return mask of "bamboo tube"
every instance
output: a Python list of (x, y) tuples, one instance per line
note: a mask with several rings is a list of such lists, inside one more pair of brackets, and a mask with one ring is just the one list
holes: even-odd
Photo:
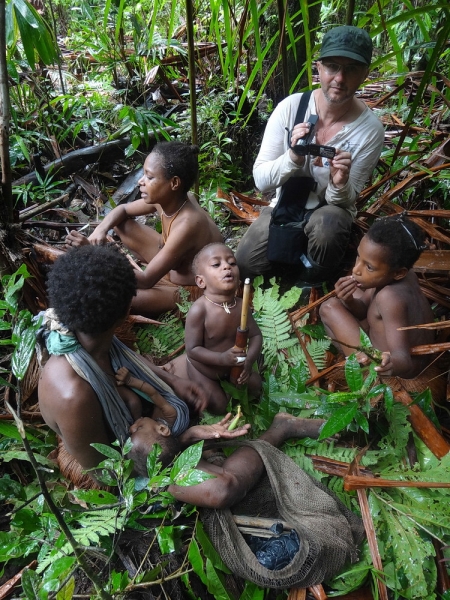
[(247, 329), (247, 325), (248, 313), (250, 297), (250, 279), (246, 278), (244, 282), (243, 297), (242, 303), (241, 316), (240, 329), (243, 331)]
[(413, 403), (413, 400), (406, 390), (400, 390), (393, 393), (397, 401), (407, 406), (410, 412), (410, 421), (413, 428), (417, 434), (437, 458), (443, 458), (450, 450), (450, 445), (440, 433), (434, 425), (426, 416), (420, 408), (420, 407)]
[[(244, 284), (243, 297), (242, 301), (240, 325), (237, 329), (234, 348), (242, 351), (246, 351), (248, 338), (248, 329), (247, 325), (250, 295), (250, 279), (246, 277)], [(243, 364), (238, 364), (232, 367), (230, 373), (230, 382), (235, 386), (243, 369)]]

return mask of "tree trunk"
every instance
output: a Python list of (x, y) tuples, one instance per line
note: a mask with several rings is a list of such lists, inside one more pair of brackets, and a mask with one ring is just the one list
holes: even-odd
[(0, 162), (2, 174), (2, 179), (0, 203), (0, 219), (3, 224), (11, 223), (13, 219), (13, 207), (11, 177), (11, 171), (9, 149), (9, 132), (10, 110), (6, 56), (6, 45), (5, 0), (0, 0)]

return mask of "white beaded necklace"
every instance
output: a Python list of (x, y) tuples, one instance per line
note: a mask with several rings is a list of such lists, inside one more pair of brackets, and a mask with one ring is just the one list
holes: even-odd
[(226, 302), (218, 303), (213, 301), (204, 294), (204, 298), (210, 302), (211, 303), (224, 309), (224, 311), (228, 314), (230, 314), (230, 309), (234, 308), (236, 306), (237, 302), (236, 298), (235, 297), (234, 304), (229, 304)]

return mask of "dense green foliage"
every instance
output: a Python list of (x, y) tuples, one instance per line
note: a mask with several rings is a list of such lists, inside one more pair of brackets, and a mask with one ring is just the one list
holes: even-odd
[[(179, 457), (173, 466), (161, 471), (156, 450), (148, 457), (148, 479), (134, 479), (125, 448), (100, 448), (106, 457), (102, 467), (105, 482), (116, 487), (112, 492), (69, 490), (48, 456), (57, 441), (47, 428), (28, 425), (24, 431), (20, 416), (22, 385), (33, 350), (34, 323), (19, 299), (27, 269), (2, 277), (3, 299), (0, 304), (1, 345), (11, 354), (11, 369), (3, 367), (0, 383), (14, 390), (19, 414), (15, 423), (0, 422), (1, 473), (0, 498), (8, 511), (0, 537), (0, 559), (5, 580), (35, 559), (38, 565), (24, 571), (19, 598), (71, 598), (83, 571), (91, 580), (86, 593), (94, 597), (120, 596), (178, 578), (186, 597), (198, 598), (198, 581), (217, 599), (235, 598), (225, 583), (228, 571), (205, 535), (194, 507), (177, 507), (163, 488), (171, 481), (193, 484), (205, 476), (195, 469), (202, 448), (197, 445)], [(8, 0), (6, 40), (11, 109), (10, 154), (14, 180), (32, 169), (34, 155), (41, 154), (44, 163), (76, 148), (129, 136), (124, 158), (140, 163), (153, 131), (159, 138), (177, 136), (186, 142), (192, 138), (186, 66), (186, 6), (174, 0), (111, 1), (59, 0), (46, 4), (42, 16), (24, 0)], [(287, 12), (280, 18), (276, 1), (214, 1), (194, 4), (194, 42), (216, 44), (211, 53), (197, 64), (197, 135), (201, 149), (200, 199), (222, 228), (230, 228), (215, 191), (237, 186), (247, 190), (251, 185), (251, 168), (266, 119), (283, 86), (283, 44), (288, 61), (303, 61), (294, 79), (287, 77), (289, 92), (313, 84), (313, 59), (322, 35), (330, 25), (346, 21), (347, 4), (339, 0), (289, 2)], [(244, 390), (228, 390), (241, 405), (255, 436), (267, 427), (278, 410), (328, 419), (320, 440), (287, 443), (285, 450), (303, 469), (320, 479), (357, 513), (356, 494), (344, 492), (342, 478), (327, 476), (313, 468), (314, 454), (350, 463), (370, 439), (371, 445), (360, 461), (381, 477), (414, 481), (449, 481), (450, 458), (436, 459), (412, 433), (404, 406), (394, 402), (391, 389), (376, 382), (374, 369), (362, 369), (354, 359), (348, 359), (345, 372), (348, 392), (331, 392), (306, 384), (311, 374), (298, 334), (317, 367), (323, 369), (329, 343), (320, 327), (301, 327), (296, 333), (286, 311), (298, 303), (301, 291), (294, 288), (283, 294), (275, 280), (266, 290), (255, 280), (254, 315), (264, 335), (264, 393), (260, 404), (252, 406)], [(449, 121), (450, 89), (446, 76), (450, 65), (450, 12), (447, 0), (404, 2), (360, 0), (348, 21), (368, 28), (375, 42), (374, 81), (399, 88), (383, 111), (416, 128), (392, 138), (383, 153), (384, 168), (395, 180), (441, 141), (439, 126)], [(387, 582), (393, 598), (437, 600), (434, 540), (450, 545), (449, 491), (444, 489), (374, 488), (367, 492)], [(180, 349), (183, 339), (183, 321), (170, 314), (162, 327), (144, 326), (137, 329), (138, 348), (160, 358)], [(128, 530), (153, 533), (148, 548), (158, 549), (153, 567), (143, 559), (134, 575), (116, 560), (121, 535)], [(366, 544), (359, 562), (327, 584), (330, 596), (344, 594), (369, 581), (374, 589), (377, 576)], [(46, 201), (64, 192), (67, 181), (49, 174), (14, 189), (17, 208)], [(413, 185), (403, 192), (402, 202), (411, 206), (430, 197), (438, 206), (449, 208), (449, 170), (435, 172), (418, 196)], [(177, 82), (177, 109), (172, 111), (154, 99), (150, 90), (167, 89), (166, 81)], [(247, 582), (240, 598), (252, 600), (267, 597), (269, 592)], [(421, 70), (419, 86), (405, 94), (408, 71)], [(417, 454), (417, 464), (408, 468), (407, 446), (412, 437)], [(348, 446), (325, 439), (339, 432)], [(183, 556), (179, 566), (173, 566), (170, 556)], [(431, 404), (426, 393), (416, 401)], [(153, 68), (159, 85), (151, 87)], [(102, 191), (109, 197), (109, 185), (104, 183)], [(79, 557), (88, 556), (89, 570)], [(58, 513), (68, 528), (62, 528)]]

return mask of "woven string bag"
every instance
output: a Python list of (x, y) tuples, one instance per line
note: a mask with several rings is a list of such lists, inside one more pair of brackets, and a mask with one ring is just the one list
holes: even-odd
[[(267, 474), (245, 498), (231, 510), (220, 510), (202, 509), (200, 515), (205, 528), (215, 548), (228, 568), (236, 575), (253, 582), (262, 587), (281, 589), (296, 587), (303, 588), (320, 583), (340, 572), (346, 563), (355, 562), (358, 558), (357, 547), (364, 535), (364, 528), (361, 519), (350, 511), (330, 490), (304, 472), (292, 459), (265, 441), (264, 440), (233, 442), (234, 446), (250, 446), (259, 454), (264, 463)], [(272, 571), (261, 565), (249, 547), (233, 519), (233, 514), (260, 517), (288, 521), (301, 539), (299, 551), (288, 565), (280, 570)]]

